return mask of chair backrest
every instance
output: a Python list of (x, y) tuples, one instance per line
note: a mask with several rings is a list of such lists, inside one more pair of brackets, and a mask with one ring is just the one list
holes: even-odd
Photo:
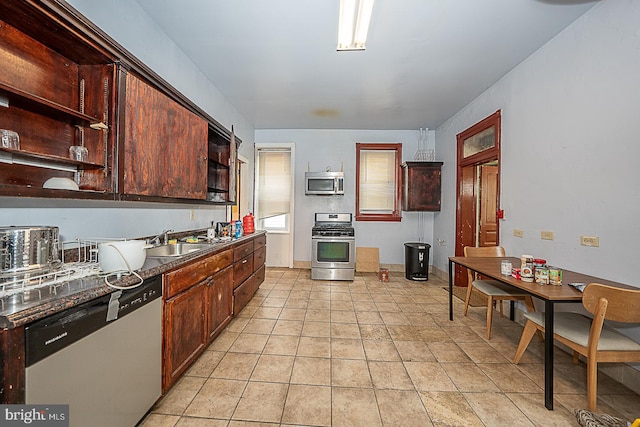
[(620, 322), (635, 323), (640, 323), (640, 289), (623, 289), (597, 283), (590, 283), (584, 290), (582, 301), (586, 310), (595, 315), (598, 309), (600, 299), (603, 298), (607, 301), (604, 319)]
[(503, 247), (499, 246), (478, 247), (464, 246), (464, 253), (465, 257), (505, 257), (505, 251)]
[[(505, 257), (505, 251), (503, 247), (499, 246), (478, 247), (464, 246), (464, 257)], [(475, 281), (474, 273), (469, 269), (467, 269), (468, 275), (468, 283), (470, 287), (472, 282), (474, 279)]]

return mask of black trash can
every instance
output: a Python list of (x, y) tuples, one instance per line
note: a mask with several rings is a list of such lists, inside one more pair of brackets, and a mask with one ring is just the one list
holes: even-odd
[(424, 243), (415, 243), (405, 243), (405, 276), (407, 280), (424, 281), (428, 280), (429, 254), (431, 245)]

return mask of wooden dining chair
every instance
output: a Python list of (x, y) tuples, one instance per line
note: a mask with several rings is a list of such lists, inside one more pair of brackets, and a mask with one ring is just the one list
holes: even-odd
[[(494, 301), (513, 300), (523, 300), (529, 312), (535, 311), (531, 295), (521, 290), (507, 284), (494, 280), (477, 280), (475, 272), (467, 268), (468, 276), (468, 285), (464, 309), (465, 317), (467, 314), (472, 292), (474, 289), (481, 294), (487, 297), (487, 326), (486, 335), (488, 340), (491, 337), (493, 306)], [(472, 247), (468, 246), (463, 248), (465, 257), (505, 257), (505, 253), (504, 248), (500, 246), (480, 247)]]
[[(640, 289), (624, 289), (591, 282), (584, 290), (582, 302), (586, 310), (594, 316), (593, 320), (579, 313), (558, 312), (554, 314), (554, 338), (574, 351), (574, 362), (578, 363), (580, 353), (587, 358), (587, 387), (588, 409), (592, 411), (596, 410), (597, 392), (597, 362), (640, 362), (640, 343), (603, 324), (605, 320), (629, 323), (640, 323)], [(525, 313), (527, 320), (513, 362), (517, 365), (536, 331), (544, 331), (544, 313)]]

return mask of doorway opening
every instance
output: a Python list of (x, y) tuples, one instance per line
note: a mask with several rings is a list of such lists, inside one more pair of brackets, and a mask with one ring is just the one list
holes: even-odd
[(293, 267), (294, 231), (294, 209), (295, 145), (291, 143), (287, 144), (281, 144), (255, 143), (255, 201), (254, 205), (256, 221), (256, 229), (268, 231), (266, 239), (268, 248), (265, 263), (268, 267)]
[[(500, 133), (501, 115), (500, 110), (479, 122), (457, 135), (457, 194), (456, 233), (455, 256), (464, 256), (464, 246), (494, 246), (499, 245), (499, 221), (498, 212), (500, 205)], [(467, 286), (467, 277), (466, 268), (456, 265), (454, 280), (455, 286)]]

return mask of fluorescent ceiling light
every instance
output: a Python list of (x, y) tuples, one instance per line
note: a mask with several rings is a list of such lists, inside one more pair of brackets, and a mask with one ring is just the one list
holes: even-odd
[(338, 31), (338, 43), (337, 50), (364, 50), (370, 21), (371, 17), (374, 0), (340, 0), (339, 30)]

